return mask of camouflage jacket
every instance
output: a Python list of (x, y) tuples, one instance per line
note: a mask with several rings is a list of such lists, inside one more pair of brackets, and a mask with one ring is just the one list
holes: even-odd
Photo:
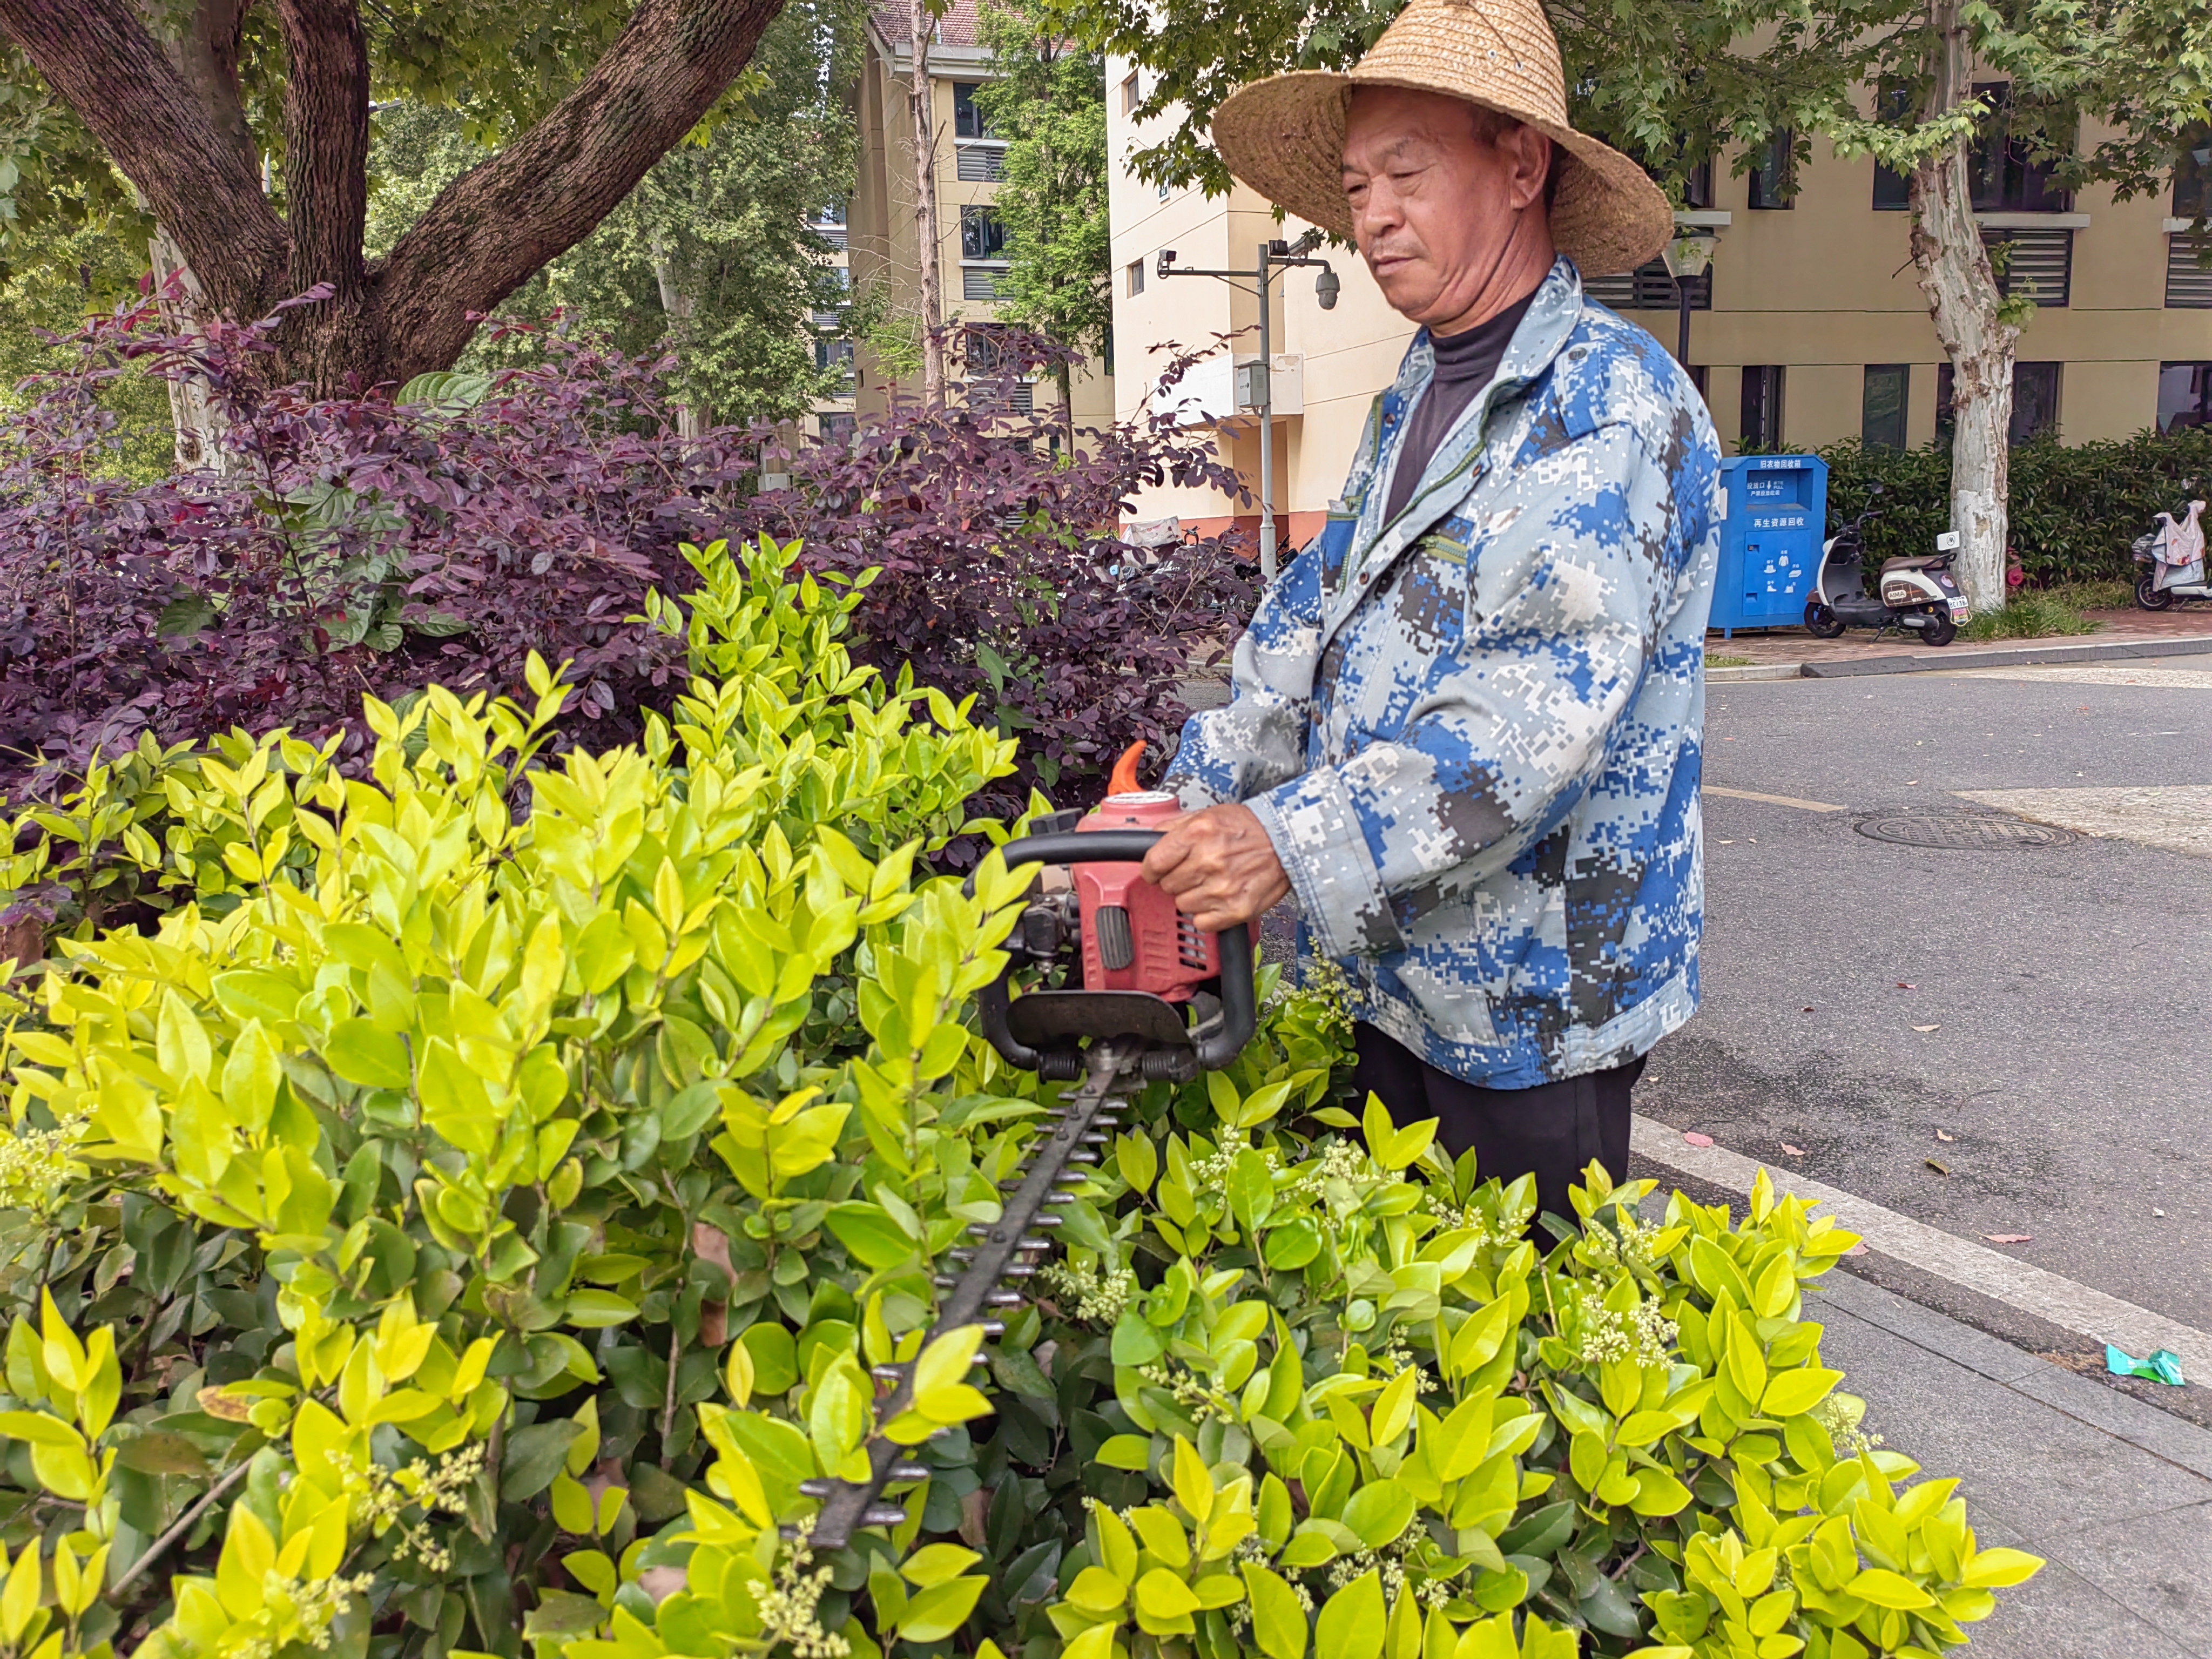
[(1349, 979), (1353, 1010), (1449, 1074), (1490, 1087), (1524, 1088), (1625, 1063), (1688, 1019), (1696, 1005), (1703, 893), (1699, 786), (1705, 629), (1717, 561), (1717, 440), (1696, 389), (1654, 337), (1584, 298), (1575, 266), (1561, 258), (1538, 291), (1492, 381), (1439, 446), (1401, 516), (1381, 522), (1400, 436), (1434, 366), (1426, 331), (1414, 337), (1395, 385), (1376, 400), (1345, 490), (1323, 531), (1268, 590), (1235, 653), (1232, 702), (1190, 719), (1167, 782), (1189, 806), (1244, 800), (1269, 833), (1303, 912), (1302, 953), (1334, 959)]

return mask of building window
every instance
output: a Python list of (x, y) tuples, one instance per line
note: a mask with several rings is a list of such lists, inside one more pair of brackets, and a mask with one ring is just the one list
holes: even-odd
[(2212, 179), (2212, 127), (2197, 127), (2186, 135), (2173, 167), (2171, 216), (2195, 220), (2206, 211), (2208, 179)]
[(2017, 111), (2008, 83), (1979, 83), (1974, 88), (1993, 112), (1970, 153), (1969, 169), (1972, 183), (1972, 206), (1975, 211), (2063, 212), (2070, 206), (2070, 198), (2053, 183), (2053, 161), (2049, 158), (2035, 159), (2027, 118)]
[(2168, 308), (2212, 309), (2212, 234), (2200, 237), (2183, 233), (2169, 235), (2165, 303)]
[[(2058, 427), (2061, 364), (2056, 362), (2018, 362), (2014, 363), (2012, 414), (2008, 428), (2008, 442), (2016, 446), (2046, 432), (2055, 435)], [(1938, 436), (1948, 438), (1954, 429), (1954, 369), (1948, 362), (1938, 366), (1936, 413)]]
[(965, 326), (963, 337), (964, 362), (969, 375), (995, 374), (1009, 369), (1006, 343), (1006, 329), (1003, 324), (970, 323)]
[(1864, 448), (1900, 452), (1905, 447), (1910, 369), (1909, 364), (1869, 365), (1865, 368), (1863, 391), (1862, 440)]
[(962, 182), (997, 184), (1004, 180), (1005, 145), (998, 141), (984, 140), (961, 143), (956, 146), (956, 178)]
[(817, 339), (815, 343), (815, 356), (817, 372), (826, 374), (834, 373), (839, 375), (842, 386), (849, 392), (854, 384), (854, 345), (850, 339)]
[(1710, 156), (1692, 165), (1686, 176), (1684, 182), (1684, 204), (1686, 209), (1693, 210), (1712, 210), (1716, 205), (1713, 185), (1713, 161)]
[(821, 439), (824, 443), (849, 443), (856, 426), (856, 416), (847, 413), (825, 413), (818, 416)]
[(2032, 300), (2042, 308), (2066, 308), (2070, 303), (2070, 257), (2074, 232), (2067, 228), (2015, 228), (1983, 231), (1984, 244), (1990, 251), (2000, 292), (2008, 298), (2015, 295)]
[(955, 137), (958, 138), (980, 138), (995, 137), (988, 129), (975, 100), (975, 96), (981, 83), (957, 82), (952, 83)]
[(1784, 368), (1777, 365), (1745, 366), (1741, 372), (1741, 394), (1738, 446), (1740, 453), (1777, 450), (1783, 441)]
[[(1872, 206), (1875, 210), (1898, 211), (1909, 210), (1909, 180), (1905, 175), (1877, 162), (1874, 179)], [(1911, 89), (1894, 86), (1885, 89), (1878, 95), (1876, 114), (1888, 125), (1905, 126), (1911, 114)]]
[(1006, 226), (991, 206), (981, 204), (967, 204), (961, 207), (962, 257), (967, 260), (1001, 260), (1006, 257)]
[[(1629, 274), (1583, 278), (1584, 295), (1617, 312), (1631, 310), (1677, 310), (1680, 301), (1675, 281), (1668, 273), (1662, 260), (1654, 259)], [(1692, 310), (1711, 309), (1711, 267), (1690, 283)]]
[(1790, 128), (1778, 128), (1759, 149), (1749, 173), (1749, 207), (1755, 210), (1787, 210), (1793, 207), (1796, 189), (1794, 149), (1794, 134)]
[(2157, 419), (2159, 431), (2169, 433), (2189, 428), (2212, 428), (2212, 362), (2162, 362), (2159, 383)]
[(997, 268), (981, 265), (967, 265), (963, 268), (962, 299), (969, 301), (994, 301), (998, 298)]
[(1125, 270), (1126, 296), (1133, 298), (1145, 292), (1146, 282), (1145, 261), (1141, 259), (1130, 262)]
[(1121, 83), (1121, 112), (1125, 117), (1133, 116), (1141, 101), (1138, 73), (1133, 70)]

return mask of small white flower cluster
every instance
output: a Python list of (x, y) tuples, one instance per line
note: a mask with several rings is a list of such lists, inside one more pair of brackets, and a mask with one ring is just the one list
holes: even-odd
[(1215, 1392), (1193, 1373), (1163, 1363), (1138, 1367), (1138, 1376), (1170, 1393), (1177, 1404), (1204, 1417), (1212, 1417), (1226, 1424), (1237, 1425), (1242, 1420), (1234, 1403)]
[(88, 1109), (63, 1117), (53, 1130), (40, 1131), (19, 1127), (0, 1133), (0, 1208), (23, 1209), (40, 1213), (72, 1188), (72, 1177), (84, 1171), (70, 1157), (91, 1115)]
[[(363, 1574), (350, 1578), (341, 1577), (310, 1583), (283, 1577), (272, 1571), (264, 1575), (264, 1607), (258, 1616), (261, 1631), (227, 1648), (225, 1659), (272, 1659), (278, 1649), (302, 1643), (320, 1652), (331, 1648), (331, 1627), (352, 1597), (367, 1595), (374, 1583), (374, 1575)], [(291, 1626), (280, 1644), (271, 1631)]]
[(1677, 1336), (1676, 1325), (1664, 1318), (1655, 1303), (1641, 1303), (1625, 1315), (1617, 1314), (1593, 1299), (1581, 1305), (1578, 1355), (1583, 1364), (1598, 1364), (1627, 1358), (1642, 1367), (1666, 1364)]
[(1270, 1008), (1297, 1006), (1311, 1018), (1319, 1034), (1345, 1048), (1351, 1048), (1355, 1036), (1350, 982), (1335, 963), (1321, 958), (1303, 964), (1301, 982), (1292, 987), (1285, 979), (1271, 1000)]
[(413, 1559), (433, 1575), (451, 1571), (451, 1549), (402, 1519), (410, 1507), (420, 1508), (426, 1518), (441, 1511), (459, 1516), (467, 1509), (468, 1490), (484, 1468), (484, 1447), (477, 1443), (442, 1455), (434, 1468), (414, 1463), (394, 1472), (372, 1463), (365, 1471), (344, 1470), (347, 1488), (363, 1498), (365, 1516), (378, 1534), (398, 1523), (402, 1532), (392, 1552), (395, 1563)]
[(1865, 1431), (1861, 1424), (1864, 1406), (1852, 1397), (1832, 1393), (1814, 1407), (1810, 1414), (1826, 1431), (1838, 1455), (1844, 1457), (1855, 1457), (1866, 1451), (1879, 1448), (1884, 1443), (1883, 1436)]
[(1625, 1263), (1650, 1270), (1657, 1264), (1651, 1245), (1652, 1231), (1643, 1226), (1635, 1216), (1623, 1208), (1615, 1211), (1620, 1231), (1617, 1237), (1611, 1228), (1594, 1224), (1585, 1231), (1583, 1249), (1586, 1258), (1595, 1266), (1611, 1267)]
[(1102, 1275), (1093, 1268), (1054, 1262), (1044, 1267), (1036, 1277), (1040, 1286), (1054, 1296), (1071, 1319), (1098, 1328), (1109, 1328), (1117, 1322), (1137, 1287), (1133, 1273), (1121, 1267)]
[[(1235, 1570), (1248, 1563), (1262, 1567), (1269, 1567), (1273, 1552), (1255, 1532), (1240, 1540), (1229, 1558), (1229, 1565)], [(1251, 1617), (1249, 1601), (1242, 1600), (1230, 1609), (1230, 1620), (1232, 1633), (1241, 1636), (1249, 1628)], [(1316, 1607), (1312, 1594), (1294, 1574), (1288, 1580), (1289, 1588), (1304, 1612), (1310, 1614)]]
[(1494, 1242), (1490, 1228), (1489, 1219), (1479, 1205), (1455, 1206), (1437, 1199), (1432, 1193), (1426, 1201), (1426, 1212), (1437, 1221), (1439, 1233), (1468, 1231), (1474, 1234), (1477, 1247), (1480, 1248)]
[[(811, 1571), (812, 1558), (803, 1534), (795, 1548), (779, 1562), (774, 1585), (756, 1592), (763, 1637), (770, 1648), (778, 1641), (789, 1643), (793, 1659), (849, 1659), (850, 1644), (843, 1636), (823, 1630), (818, 1620), (818, 1605), (833, 1574), (829, 1566)], [(811, 1522), (800, 1523), (805, 1532), (811, 1532)]]
[(1370, 1178), (1371, 1171), (1366, 1154), (1361, 1147), (1348, 1139), (1334, 1139), (1327, 1143), (1321, 1154), (1284, 1192), (1285, 1200), (1313, 1200), (1324, 1196), (1328, 1184), (1333, 1181), (1352, 1185)]

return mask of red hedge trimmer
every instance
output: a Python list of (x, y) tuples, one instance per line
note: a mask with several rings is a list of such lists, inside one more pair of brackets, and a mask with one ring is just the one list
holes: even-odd
[[(1060, 1218), (1054, 1208), (1086, 1180), (1079, 1167), (1093, 1164), (1127, 1104), (1113, 1091), (1126, 1080), (1185, 1082), (1231, 1062), (1254, 1035), (1256, 1021), (1250, 932), (1243, 923), (1218, 936), (1198, 933), (1164, 890), (1143, 879), (1139, 863), (1182, 811), (1175, 795), (1136, 787), (1141, 742), (1122, 756), (1097, 810), (1056, 814), (1001, 849), (1006, 864), (1066, 866), (1070, 879), (1035, 893), (1007, 943), (1008, 969), (978, 996), (982, 1034), (1010, 1064), (1050, 1079), (1082, 1082), (1053, 1113), (994, 1223), (970, 1224), (973, 1244), (947, 1253), (963, 1271), (936, 1280), (944, 1295), (930, 1338), (980, 1322), (991, 1336), (1005, 1330), (986, 1310), (1018, 1307)], [(880, 1437), (871, 1448), (872, 1474), (868, 1480), (811, 1480), (800, 1490), (823, 1501), (809, 1540), (814, 1548), (843, 1548), (859, 1527), (901, 1525), (906, 1511), (878, 1498), (887, 1482), (924, 1480), (931, 1472)], [(876, 1367), (890, 1394), (878, 1402), (878, 1421), (892, 1421), (912, 1403), (909, 1364)], [(1026, 966), (1063, 981), (1011, 995), (1013, 972)]]

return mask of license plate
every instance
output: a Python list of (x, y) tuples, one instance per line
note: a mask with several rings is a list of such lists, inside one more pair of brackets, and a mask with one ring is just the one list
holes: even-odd
[(1964, 597), (1956, 597), (1949, 599), (1948, 604), (1954, 619), (1960, 621), (1967, 620), (1969, 606)]

